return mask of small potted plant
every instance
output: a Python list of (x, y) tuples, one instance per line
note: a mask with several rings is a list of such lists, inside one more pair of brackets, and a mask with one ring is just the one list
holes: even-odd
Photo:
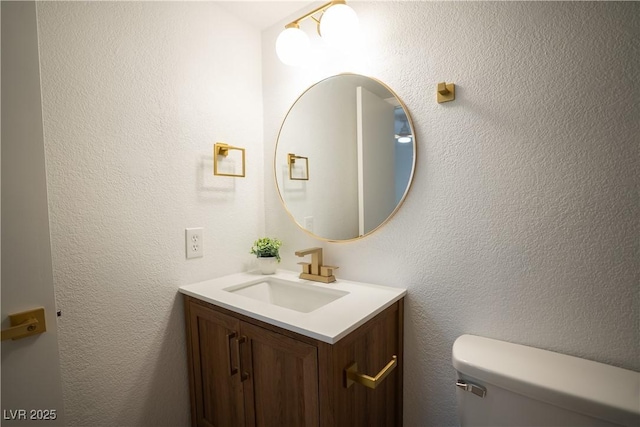
[(274, 274), (276, 270), (276, 266), (280, 261), (279, 248), (283, 245), (281, 241), (275, 238), (264, 237), (257, 240), (253, 243), (250, 253), (256, 255), (259, 263), (260, 270), (262, 274)]

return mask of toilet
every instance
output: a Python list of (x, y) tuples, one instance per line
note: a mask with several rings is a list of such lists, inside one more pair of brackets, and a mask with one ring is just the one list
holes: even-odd
[(462, 335), (453, 344), (452, 361), (458, 375), (456, 384), (459, 419), (460, 426), (546, 426), (640, 426), (640, 373), (549, 351), (472, 335)]

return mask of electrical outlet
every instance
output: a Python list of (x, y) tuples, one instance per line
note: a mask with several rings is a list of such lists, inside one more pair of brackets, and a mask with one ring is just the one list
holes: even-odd
[(203, 228), (186, 228), (185, 231), (186, 255), (186, 259), (194, 258), (203, 257)]
[(307, 231), (312, 232), (314, 231), (314, 217), (312, 216), (306, 216), (308, 217), (304, 217), (304, 227)]

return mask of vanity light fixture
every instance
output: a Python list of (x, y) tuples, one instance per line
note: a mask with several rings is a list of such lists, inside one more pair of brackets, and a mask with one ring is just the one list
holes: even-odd
[[(310, 48), (310, 41), (306, 33), (300, 29), (300, 23), (309, 17), (317, 23), (317, 30), (319, 34), (327, 44), (333, 47), (340, 47), (356, 37), (358, 25), (358, 18), (354, 10), (346, 4), (346, 0), (332, 0), (284, 26), (285, 30), (281, 32), (276, 41), (276, 52), (280, 60), (285, 64), (295, 66), (304, 64), (309, 54)], [(316, 18), (315, 14), (321, 14)]]
[(412, 135), (410, 130), (408, 126), (408, 122), (404, 121), (399, 133), (395, 135), (395, 137), (398, 143), (411, 143), (412, 141)]

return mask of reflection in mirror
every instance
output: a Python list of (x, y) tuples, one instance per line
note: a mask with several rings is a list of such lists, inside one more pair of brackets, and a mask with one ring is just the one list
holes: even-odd
[(286, 209), (300, 227), (320, 238), (333, 241), (351, 240), (369, 234), (387, 221), (400, 206), (410, 186), (415, 166), (416, 144), (411, 119), (404, 105), (389, 87), (374, 79), (354, 74), (343, 74), (322, 80), (303, 93), (292, 106), (284, 120), (277, 140), (274, 163), (278, 191)]

